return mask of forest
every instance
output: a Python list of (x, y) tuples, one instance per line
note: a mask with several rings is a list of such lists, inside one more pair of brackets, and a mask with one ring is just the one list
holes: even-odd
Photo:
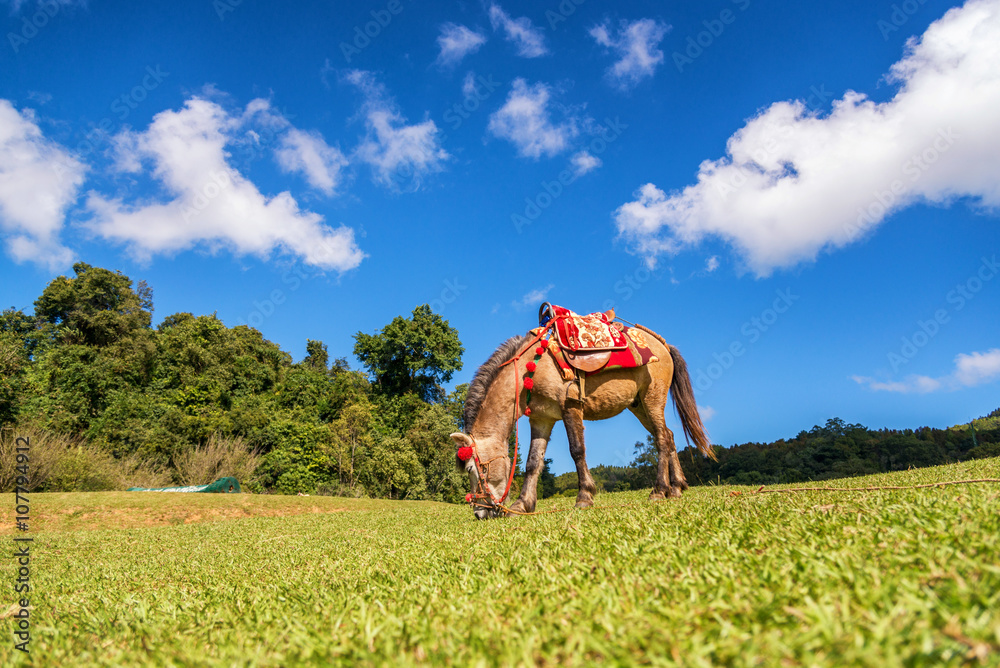
[[(353, 353), (359, 369), (343, 357), (331, 360), (323, 341), (307, 340), (305, 357), (300, 363), (248, 325), (228, 327), (214, 315), (171, 314), (152, 327), (153, 289), (119, 272), (77, 263), (72, 277), (59, 276), (48, 284), (29, 313), (9, 307), (0, 314), (0, 451), (10, 450), (17, 436), (31, 435), (35, 464), (31, 486), (41, 491), (86, 491), (203, 483), (222, 475), (236, 475), (247, 489), (256, 493), (315, 494), (461, 502), (468, 482), (456, 469), (449, 434), (460, 429), (467, 384), (446, 392), (443, 388), (463, 366), (460, 334), (427, 305), (417, 306), (408, 317), (397, 316), (375, 333), (356, 332)], [(690, 484), (759, 484), (820, 480), (1000, 455), (1000, 410), (970, 424), (947, 429), (873, 430), (834, 418), (789, 440), (715, 447), (717, 462), (682, 451), (681, 462)], [(655, 468), (655, 451), (650, 442), (636, 443), (634, 461), (627, 467), (594, 466), (592, 472), (600, 487), (608, 491), (649, 488)], [(555, 476), (545, 468), (539, 495), (575, 494), (576, 473)], [(12, 466), (1, 464), (0, 489), (8, 491), (15, 477)]]

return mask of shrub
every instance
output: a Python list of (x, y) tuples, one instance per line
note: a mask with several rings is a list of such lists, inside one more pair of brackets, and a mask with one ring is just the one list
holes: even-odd
[(213, 435), (205, 445), (188, 450), (175, 457), (173, 461), (178, 483), (182, 485), (200, 485), (210, 483), (222, 477), (232, 476), (245, 485), (252, 485), (257, 482), (256, 474), (261, 462), (261, 457), (257, 451), (251, 449), (240, 437), (228, 437)]
[(30, 426), (4, 428), (0, 433), (0, 492), (13, 492), (19, 475), (16, 448), (20, 445), (16, 442), (19, 437), (28, 439), (29, 447), (27, 470), (28, 484), (24, 486), (30, 490), (42, 487), (48, 480), (53, 471), (71, 448), (77, 447), (83, 443), (81, 439), (50, 433), (29, 425)]

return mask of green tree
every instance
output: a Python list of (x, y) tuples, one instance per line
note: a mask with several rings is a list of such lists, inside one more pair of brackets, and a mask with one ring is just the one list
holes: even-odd
[(538, 487), (541, 498), (547, 498), (555, 495), (557, 491), (556, 484), (556, 478), (550, 469), (552, 462), (552, 458), (545, 458), (543, 468), (538, 481)]
[(44, 321), (58, 325), (62, 336), (72, 342), (98, 346), (107, 345), (131, 334), (137, 330), (148, 328), (151, 322), (152, 290), (142, 281), (133, 290), (131, 279), (120, 272), (96, 268), (80, 261), (73, 266), (75, 278), (60, 276), (49, 284), (35, 303), (35, 315)]
[(426, 489), (426, 483), (424, 471), (416, 454), (406, 439), (389, 435), (379, 435), (372, 442), (359, 473), (359, 478), (366, 491), (372, 496), (394, 499), (422, 499)]
[(400, 396), (412, 392), (425, 401), (436, 401), (442, 398), (439, 383), (449, 381), (454, 372), (462, 368), (461, 357), (464, 351), (456, 330), (425, 304), (414, 309), (409, 320), (399, 316), (375, 334), (355, 333), (354, 354), (373, 377), (381, 392), (389, 396)]
[(427, 488), (427, 498), (440, 501), (460, 502), (466, 494), (467, 480), (455, 465), (455, 454), (454, 443), (449, 435), (456, 430), (456, 424), (446, 407), (440, 404), (424, 404), (424, 408), (420, 411), (406, 435), (406, 439), (410, 444), (424, 469)]
[(328, 369), (329, 358), (326, 345), (321, 341), (309, 339), (306, 346), (307, 354), (303, 361), (303, 365), (315, 370), (326, 373)]
[(340, 485), (351, 492), (355, 492), (358, 479), (358, 469), (371, 447), (373, 440), (373, 430), (375, 419), (373, 407), (365, 398), (343, 408), (339, 417), (329, 425), (332, 435), (332, 440), (330, 456), (336, 463)]

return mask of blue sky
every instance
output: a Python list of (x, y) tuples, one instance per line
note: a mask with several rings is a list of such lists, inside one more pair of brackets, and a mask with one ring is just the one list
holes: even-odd
[[(155, 322), (175, 312), (215, 313), (229, 325), (249, 323), (301, 360), (307, 339), (323, 339), (333, 356), (352, 359), (353, 333), (370, 332), (428, 302), (458, 330), (466, 350), (462, 383), (503, 339), (531, 328), (542, 299), (585, 313), (608, 308), (661, 332), (687, 359), (710, 433), (720, 444), (785, 438), (834, 416), (873, 427), (949, 426), (1000, 406), (999, 279), (997, 209), (1000, 198), (1000, 2), (849, 2), (825, 4), (731, 0), (669, 4), (642, 2), (299, 3), (211, 0), (136, 3), (0, 1), (5, 35), (0, 48), (0, 210), (2, 305), (28, 309), (47, 283), (80, 260), (146, 280), (154, 288)], [(624, 464), (644, 430), (627, 415), (587, 427), (590, 464)], [(573, 468), (559, 429), (548, 452), (560, 472)]]

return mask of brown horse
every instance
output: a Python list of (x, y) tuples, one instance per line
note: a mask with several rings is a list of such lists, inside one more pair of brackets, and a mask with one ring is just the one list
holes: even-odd
[[(563, 419), (579, 480), (576, 508), (592, 506), (596, 486), (585, 461), (584, 420), (603, 420), (629, 409), (653, 436), (659, 454), (656, 479), (649, 498), (653, 500), (679, 496), (688, 486), (679, 462), (672, 431), (665, 424), (665, 408), (670, 388), (686, 436), (704, 455), (715, 458), (698, 411), (686, 365), (678, 350), (652, 331), (640, 326), (648, 334), (647, 343), (657, 359), (642, 367), (601, 371), (586, 377), (584, 399), (579, 399), (576, 379), (567, 381), (550, 353), (542, 355), (533, 376), (530, 411), (531, 440), (522, 491), (510, 511), (533, 512), (537, 501), (536, 485), (543, 466), (546, 447), (555, 422)], [(485, 492), (474, 506), (477, 519), (500, 516), (511, 464), (507, 444), (517, 418), (524, 412), (527, 392), (522, 385), (526, 361), (533, 359), (534, 336), (528, 334), (506, 340), (477, 371), (468, 391), (463, 422), (468, 433), (450, 434), (457, 446), (474, 448), (475, 456), (458, 464), (468, 472), (473, 493)]]

